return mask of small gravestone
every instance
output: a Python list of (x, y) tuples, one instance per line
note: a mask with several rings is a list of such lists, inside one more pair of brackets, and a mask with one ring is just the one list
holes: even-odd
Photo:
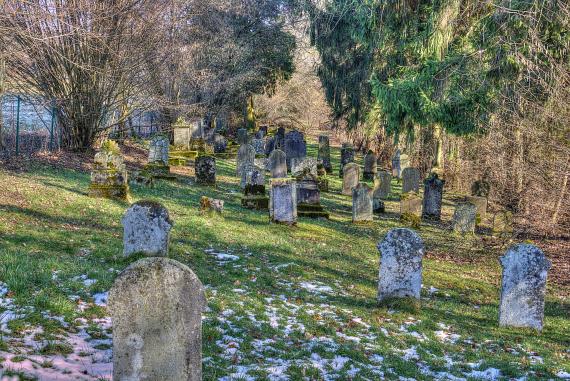
[(195, 169), (196, 183), (203, 185), (216, 185), (216, 162), (214, 157), (210, 156), (199, 156), (195, 162)]
[(366, 183), (360, 183), (352, 189), (352, 219), (353, 223), (373, 221), (373, 207), (372, 190)]
[(237, 144), (241, 146), (242, 145), (248, 144), (248, 133), (247, 129), (243, 128), (241, 128), (237, 130), (236, 139)]
[(214, 136), (214, 140), (213, 144), (214, 148), (214, 153), (225, 153), (227, 149), (228, 144), (228, 140), (223, 136), (219, 134), (215, 134)]
[(397, 149), (394, 154), (391, 161), (392, 161), (392, 176), (396, 178), (400, 178), (401, 172), (401, 163), (400, 159), (401, 157), (401, 153), (400, 149)]
[(513, 232), (513, 222), (514, 224), (513, 216), (513, 212), (506, 210), (504, 211), (500, 211), (496, 212), (493, 216), (493, 233), (498, 235), (505, 236), (510, 236)]
[(339, 173), (339, 177), (343, 179), (343, 174), (344, 168), (347, 164), (355, 162), (354, 161), (354, 156), (355, 154), (354, 149), (350, 144), (346, 143), (344, 143), (341, 148), (341, 157)]
[(146, 176), (165, 179), (170, 179), (175, 177), (170, 173), (169, 158), (169, 138), (164, 135), (156, 135), (150, 140), (148, 162), (143, 169), (143, 172)]
[(318, 139), (318, 144), (319, 144), (317, 160), (321, 162), (327, 174), (332, 174), (332, 166), (330, 156), (330, 141), (328, 136), (322, 135)]
[(95, 156), (93, 169), (91, 173), (91, 180), (88, 193), (90, 197), (99, 197), (120, 200), (124, 201), (129, 199), (129, 190), (126, 166), (120, 152), (118, 145), (112, 141), (105, 141), (102, 145), (101, 150)]
[(296, 183), (294, 179), (282, 178), (271, 180), (270, 197), (270, 217), (272, 222), (293, 225), (297, 223), (297, 216)]
[(147, 256), (167, 256), (170, 236), (170, 231), (173, 225), (173, 223), (169, 216), (168, 210), (158, 202), (143, 200), (135, 203), (128, 209), (122, 219), (122, 224), (124, 229), (123, 246), (123, 253), (126, 258), (133, 254), (141, 253)]
[(358, 185), (360, 177), (360, 167), (355, 163), (349, 163), (344, 166), (343, 171), (343, 183), (342, 194), (347, 195), (352, 195), (352, 189)]
[(303, 134), (297, 130), (293, 130), (285, 135), (285, 149), (287, 165), (288, 169), (291, 170), (293, 163), (297, 163), (305, 159), (307, 151), (306, 150), (306, 145)]
[(255, 138), (257, 139), (252, 139), (251, 144), (255, 151), (257, 155), (264, 155), (265, 153), (265, 142), (263, 139), (259, 139)]
[(445, 181), (440, 179), (436, 173), (432, 173), (428, 179), (424, 180), (424, 191), (423, 210), (422, 217), (429, 220), (441, 220), (441, 212), (443, 192)]
[(422, 280), (422, 260), (424, 253), (424, 245), (421, 239), (417, 233), (409, 229), (400, 228), (389, 231), (385, 238), (377, 246), (381, 256), (379, 278), (378, 301), (394, 298), (412, 298), (419, 299)]
[(422, 201), (421, 197), (417, 194), (413, 192), (408, 192), (410, 193), (405, 193), (401, 194), (400, 201), (400, 212), (402, 216), (409, 215), (418, 216), (416, 217), (420, 218), (422, 214)]
[(475, 233), (477, 211), (477, 207), (470, 203), (457, 203), (453, 217), (453, 230), (458, 233), (464, 235), (468, 233), (473, 234)]
[(172, 259), (164, 258), (144, 258), (128, 266), (116, 279), (109, 293), (109, 304), (113, 326), (113, 379), (134, 381), (153, 380), (169, 380), (202, 381), (202, 313), (206, 305), (203, 285), (190, 268)]
[(268, 168), (271, 173), (271, 178), (283, 178), (287, 177), (287, 173), (286, 156), (285, 152), (278, 149), (273, 150), (269, 156), (268, 164)]
[(363, 179), (366, 180), (373, 180), (375, 175), (377, 172), (377, 157), (372, 151), (368, 151), (368, 152), (364, 158), (364, 166)]
[(244, 194), (241, 201), (243, 207), (250, 209), (263, 210), (267, 210), (268, 208), (269, 199), (266, 195), (265, 188), (265, 169), (255, 166), (244, 166), (241, 184), (244, 190)]
[(414, 192), (419, 193), (420, 184), (421, 176), (420, 171), (416, 168), (409, 167), (402, 170), (402, 193)]
[(255, 151), (252, 146), (248, 144), (243, 144), (238, 150), (236, 162), (236, 167), (237, 177), (241, 177), (243, 173), (243, 168), (246, 166), (254, 165), (255, 159)]
[(471, 203), (476, 206), (477, 210), (477, 214), (478, 220), (481, 220), (485, 218), (487, 213), (487, 209), (488, 201), (486, 197), (474, 196), (466, 196), (464, 200), (467, 202)]
[(505, 255), (501, 257), (500, 261), (503, 268), (499, 321), (500, 326), (525, 327), (542, 330), (543, 326), (547, 273), (552, 265), (541, 250), (531, 244), (519, 244), (510, 248)]

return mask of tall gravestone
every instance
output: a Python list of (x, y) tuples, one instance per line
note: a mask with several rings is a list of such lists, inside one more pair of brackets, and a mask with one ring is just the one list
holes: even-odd
[(307, 153), (306, 149), (306, 145), (303, 134), (296, 130), (288, 132), (285, 136), (285, 149), (287, 165), (288, 169), (291, 170), (293, 164), (301, 161), (305, 158)]
[(216, 162), (214, 157), (205, 155), (197, 158), (195, 162), (195, 171), (196, 183), (201, 185), (205, 185), (212, 186), (216, 184)]
[(286, 156), (285, 152), (278, 149), (272, 151), (270, 155), (269, 154), (268, 167), (272, 178), (283, 178), (287, 177), (287, 173)]
[(363, 179), (366, 180), (373, 180), (375, 175), (377, 172), (377, 157), (372, 151), (368, 151), (364, 158), (364, 166)]
[(318, 139), (319, 148), (318, 150), (318, 154), (317, 158), (319, 162), (321, 162), (324, 168), (328, 174), (332, 174), (332, 166), (330, 156), (330, 142), (329, 137), (324, 135), (320, 135)]
[(374, 212), (379, 213), (385, 213), (385, 206), (384, 202), (388, 197), (391, 191), (391, 175), (388, 171), (382, 170), (377, 172), (374, 178), (373, 203), (373, 208)]
[(403, 169), (402, 174), (402, 193), (406, 193), (411, 192), (419, 193), (421, 176), (419, 169), (410, 167)]
[(343, 183), (342, 194), (347, 195), (352, 195), (352, 189), (358, 185), (360, 178), (360, 167), (355, 163), (349, 163), (344, 166), (343, 173)]
[(203, 285), (190, 268), (172, 259), (164, 258), (144, 258), (128, 266), (116, 279), (109, 293), (109, 307), (113, 324), (113, 379), (134, 381), (153, 380), (169, 380), (202, 381), (202, 313), (206, 305)]
[(377, 246), (381, 256), (379, 276), (378, 301), (394, 298), (412, 298), (419, 299), (422, 281), (422, 261), (424, 253), (424, 245), (422, 240), (417, 233), (409, 229), (398, 228), (389, 231), (385, 238)]
[(400, 149), (397, 149), (392, 157), (392, 176), (396, 178), (400, 178), (401, 172), (401, 160), (400, 162), (401, 153)]
[(445, 181), (440, 179), (437, 174), (431, 174), (424, 182), (424, 193), (423, 208), (422, 217), (429, 220), (441, 220), (441, 211), (443, 194), (443, 190)]
[(93, 169), (91, 173), (91, 180), (88, 193), (90, 197), (99, 197), (120, 200), (124, 201), (129, 199), (129, 190), (127, 172), (125, 164), (118, 145), (112, 141), (105, 141), (102, 145), (101, 149), (95, 156)]
[(470, 203), (458, 203), (456, 206), (453, 217), (453, 230), (458, 233), (464, 235), (468, 233), (473, 234), (475, 233), (476, 224), (477, 208), (476, 206)]
[(373, 221), (373, 207), (372, 190), (366, 183), (360, 183), (352, 189), (352, 221), (353, 223)]
[(254, 165), (255, 159), (255, 150), (252, 146), (248, 144), (243, 144), (238, 150), (236, 162), (236, 168), (237, 176), (241, 178), (243, 173), (243, 169), (245, 166)]
[(525, 327), (542, 330), (543, 326), (547, 273), (552, 265), (541, 250), (531, 244), (519, 244), (510, 248), (505, 255), (501, 257), (500, 261), (503, 268), (499, 321), (500, 326)]
[(141, 253), (147, 256), (167, 256), (170, 237), (170, 233), (173, 223), (166, 208), (158, 202), (143, 200), (135, 203), (129, 207), (122, 219), (122, 224), (124, 229), (123, 244), (123, 253), (126, 258), (133, 254)]
[(351, 145), (347, 143), (343, 143), (342, 147), (341, 148), (341, 153), (339, 175), (340, 178), (343, 178), (343, 174), (344, 166), (350, 163), (353, 163), (355, 158), (355, 154), (354, 149)]
[(243, 128), (241, 128), (237, 130), (236, 140), (237, 144), (241, 146), (242, 145), (248, 144), (248, 133), (247, 129)]
[(164, 135), (156, 135), (150, 140), (148, 162), (143, 171), (146, 175), (158, 178), (168, 179), (174, 176), (170, 173), (169, 158), (169, 138)]
[(296, 224), (297, 220), (297, 216), (296, 183), (294, 179), (285, 178), (271, 179), (270, 198), (270, 218), (272, 222), (290, 225)]

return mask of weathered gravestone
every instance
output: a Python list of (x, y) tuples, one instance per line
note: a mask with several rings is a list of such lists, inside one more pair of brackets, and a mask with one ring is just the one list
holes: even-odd
[(301, 161), (306, 158), (306, 145), (303, 134), (296, 130), (288, 132), (285, 136), (285, 149), (287, 166), (290, 171), (293, 165)]
[(215, 134), (214, 136), (214, 140), (213, 144), (214, 148), (214, 153), (225, 153), (227, 149), (228, 144), (228, 140), (223, 136), (219, 134)]
[(203, 285), (190, 268), (172, 259), (164, 258), (144, 258), (128, 266), (116, 279), (109, 293), (109, 305), (113, 326), (113, 380), (124, 381), (150, 381), (167, 380), (202, 381), (202, 313), (206, 305)]
[(477, 217), (479, 221), (484, 218), (486, 218), (488, 201), (486, 197), (474, 196), (465, 196), (465, 197), (464, 201), (467, 202), (471, 203), (476, 206), (477, 210)]
[(453, 219), (453, 230), (458, 233), (464, 235), (468, 233), (475, 234), (477, 210), (476, 206), (470, 203), (458, 203), (455, 208)]
[(168, 210), (158, 202), (143, 200), (135, 203), (129, 207), (122, 219), (122, 224), (124, 229), (123, 246), (124, 244), (123, 253), (126, 258), (133, 254), (142, 253), (148, 256), (167, 256), (170, 237), (170, 233), (173, 223), (169, 216)]
[(195, 164), (195, 169), (196, 183), (203, 185), (216, 185), (216, 162), (214, 157), (204, 155), (206, 156), (200, 156), (196, 159)]
[(156, 135), (150, 140), (148, 162), (143, 171), (145, 175), (157, 178), (170, 179), (174, 177), (170, 172), (169, 159), (169, 138), (164, 135)]
[(324, 192), (328, 192), (329, 190), (329, 181), (327, 177), (327, 173), (326, 170), (323, 165), (322, 162), (318, 162), (317, 166), (318, 186), (320, 191)]
[(542, 330), (544, 318), (544, 313), (547, 273), (552, 265), (541, 250), (531, 244), (519, 244), (510, 248), (505, 255), (501, 257), (500, 261), (503, 268), (499, 321), (500, 326), (527, 327)]
[(385, 238), (377, 246), (381, 256), (380, 265), (379, 278), (378, 301), (394, 298), (414, 298), (419, 299), (422, 280), (422, 260), (424, 253), (424, 245), (421, 239), (417, 233), (409, 229), (400, 228), (389, 231)]
[(243, 144), (238, 150), (236, 162), (236, 168), (237, 176), (241, 178), (243, 173), (243, 168), (246, 166), (254, 165), (255, 159), (255, 151), (252, 146), (248, 144)]
[(349, 163), (344, 166), (343, 171), (343, 183), (342, 194), (347, 195), (352, 195), (352, 189), (358, 185), (360, 177), (360, 167), (355, 163)]
[(255, 138), (257, 139), (252, 139), (251, 144), (255, 151), (257, 155), (265, 155), (265, 142), (263, 139), (259, 139)]
[(407, 167), (402, 172), (402, 193), (414, 192), (419, 193), (420, 185), (420, 181), (421, 177), (420, 172), (417, 168)]
[(343, 174), (344, 168), (347, 164), (355, 162), (354, 161), (354, 156), (355, 154), (354, 149), (351, 145), (347, 143), (343, 143), (342, 147), (341, 148), (341, 153), (339, 175), (340, 178), (343, 178)]
[(400, 178), (401, 170), (401, 160), (400, 162), (401, 153), (400, 149), (397, 149), (394, 154), (391, 161), (392, 161), (392, 176), (396, 178)]
[(241, 146), (242, 145), (248, 144), (248, 133), (247, 129), (243, 128), (241, 128), (237, 130), (236, 136), (236, 140), (237, 144)]
[(268, 206), (269, 200), (265, 192), (265, 169), (252, 165), (244, 167), (241, 184), (244, 191), (244, 195), (241, 202), (243, 207), (250, 209), (263, 210), (267, 210)]
[(368, 151), (364, 158), (364, 166), (363, 179), (366, 180), (373, 180), (374, 176), (377, 172), (377, 157), (372, 151)]
[(438, 174), (432, 173), (424, 182), (424, 191), (423, 210), (422, 217), (429, 220), (441, 220), (441, 209), (442, 205), (443, 189), (445, 182), (444, 180), (439, 179)]
[(324, 135), (320, 135), (318, 139), (318, 144), (319, 144), (317, 160), (322, 163), (323, 166), (326, 171), (326, 173), (331, 174), (332, 172), (332, 166), (330, 156), (330, 142), (329, 137)]
[(120, 152), (118, 145), (112, 141), (105, 141), (102, 145), (101, 150), (95, 156), (93, 169), (91, 173), (91, 180), (88, 193), (90, 197), (98, 197), (121, 200), (129, 200), (129, 190), (126, 166)]
[(406, 168), (410, 167), (410, 160), (408, 155), (406, 154), (401, 154), (400, 159), (400, 177), (402, 176), (403, 172)]
[(273, 150), (269, 156), (268, 168), (271, 173), (271, 178), (283, 178), (287, 177), (287, 173), (286, 156), (285, 152), (278, 149)]
[(384, 202), (388, 197), (390, 193), (391, 189), (391, 175), (388, 171), (382, 170), (377, 172), (374, 178), (373, 203), (373, 211), (376, 213), (385, 213), (385, 206)]
[(270, 217), (272, 222), (292, 225), (296, 224), (297, 220), (296, 180), (285, 178), (271, 179), (270, 198)]
[(325, 211), (323, 206), (320, 203), (320, 197), (319, 180), (314, 168), (307, 164), (301, 172), (296, 172), (295, 176), (297, 184), (297, 212), (299, 217), (320, 218), (320, 217), (329, 218), (329, 213)]
[(410, 193), (405, 193), (401, 194), (400, 199), (400, 212), (402, 216), (407, 216), (412, 215), (420, 218), (422, 214), (422, 201), (421, 197), (417, 194), (413, 192), (408, 192)]
[(352, 189), (352, 219), (353, 223), (373, 221), (373, 207), (372, 190), (366, 183), (360, 183)]

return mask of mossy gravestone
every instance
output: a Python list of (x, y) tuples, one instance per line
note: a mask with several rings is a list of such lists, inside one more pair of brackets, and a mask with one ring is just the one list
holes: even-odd
[(519, 244), (510, 248), (505, 255), (501, 257), (500, 261), (503, 268), (499, 320), (500, 326), (527, 327), (542, 330), (543, 326), (547, 273), (550, 268), (551, 264), (542, 251), (533, 245), (525, 244)]
[[(295, 176), (297, 184), (297, 212), (299, 217), (320, 218), (329, 218), (329, 213), (325, 211), (320, 202), (320, 198), (319, 179), (316, 173), (316, 167), (307, 164), (301, 172), (296, 172)], [(306, 159), (305, 161), (312, 160), (314, 163), (314, 159)]]
[(254, 165), (255, 159), (255, 150), (250, 144), (245, 144), (240, 146), (238, 150), (236, 161), (236, 166), (237, 176), (241, 178), (242, 177), (244, 168), (248, 166)]
[(366, 222), (373, 221), (373, 209), (372, 190), (366, 183), (360, 183), (352, 189), (352, 223)]
[(375, 175), (377, 172), (377, 157), (372, 151), (368, 151), (368, 152), (364, 158), (364, 166), (363, 179), (366, 180), (373, 180)]
[(274, 149), (269, 156), (268, 167), (272, 178), (283, 178), (287, 176), (286, 153), (278, 149)]
[(125, 257), (138, 253), (142, 253), (148, 256), (167, 256), (169, 243), (170, 231), (173, 225), (167, 209), (159, 203), (153, 201), (143, 200), (135, 203), (128, 209), (122, 219), (122, 223), (124, 230), (123, 242), (124, 246), (123, 252)]
[(109, 304), (113, 325), (113, 380), (147, 381), (169, 380), (202, 381), (202, 313), (206, 305), (203, 285), (190, 268), (174, 260), (165, 258), (144, 258), (130, 265), (116, 279), (109, 293)]
[(195, 162), (195, 171), (196, 183), (201, 185), (214, 186), (216, 183), (216, 162), (214, 157), (205, 155), (197, 158)]
[(114, 141), (105, 141), (102, 145), (101, 150), (95, 156), (93, 169), (91, 173), (91, 181), (88, 193), (90, 197), (99, 197), (127, 201), (129, 198), (129, 191), (127, 173), (126, 167), (118, 146)]
[(271, 179), (270, 198), (270, 218), (272, 222), (290, 225), (296, 224), (297, 218), (296, 182), (292, 179), (286, 178), (279, 179)]
[(414, 192), (419, 193), (420, 183), (421, 177), (420, 172), (417, 168), (407, 167), (402, 172), (402, 193)]
[(378, 300), (381, 301), (394, 298), (412, 298), (419, 299), (422, 281), (422, 261), (424, 253), (424, 245), (422, 240), (417, 233), (409, 229), (398, 228), (389, 231), (384, 239), (379, 243), (377, 247), (381, 255), (379, 277)]
[(348, 163), (343, 169), (343, 181), (342, 194), (347, 195), (352, 195), (352, 189), (358, 185), (360, 177), (360, 167), (355, 163)]
[(318, 144), (319, 144), (317, 160), (322, 164), (327, 174), (332, 174), (332, 166), (330, 156), (330, 141), (328, 136), (322, 135), (318, 139)]
[(443, 190), (445, 182), (444, 180), (439, 179), (438, 174), (432, 173), (424, 182), (424, 191), (423, 208), (422, 217), (429, 220), (441, 220), (441, 210), (442, 206)]
[(339, 177), (343, 179), (344, 168), (347, 164), (355, 162), (354, 161), (354, 156), (355, 154), (354, 149), (350, 144), (346, 143), (344, 143), (341, 148), (341, 159), (339, 173)]
[(475, 233), (477, 212), (477, 207), (470, 203), (458, 203), (455, 208), (455, 211), (453, 217), (453, 231), (462, 235)]

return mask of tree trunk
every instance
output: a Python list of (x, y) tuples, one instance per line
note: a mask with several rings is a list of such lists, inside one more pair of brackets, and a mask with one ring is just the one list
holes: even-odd
[(4, 137), (3, 112), (3, 99), (5, 88), (6, 67), (4, 58), (3, 53), (0, 53), (0, 150), (4, 149), (4, 140), (3, 135)]

